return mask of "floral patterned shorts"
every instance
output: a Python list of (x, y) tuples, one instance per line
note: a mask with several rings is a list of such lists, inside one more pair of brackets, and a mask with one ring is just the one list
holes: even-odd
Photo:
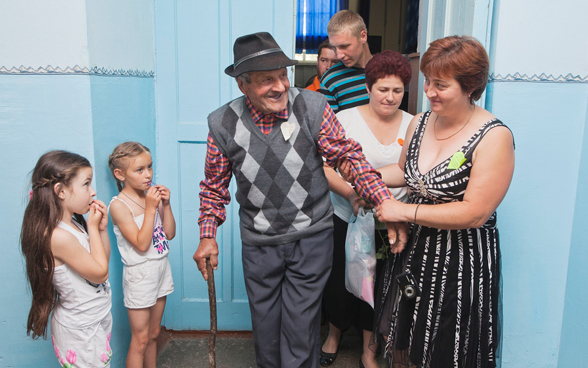
[(112, 325), (112, 319), (110, 311), (105, 318), (91, 326), (80, 329), (69, 328), (62, 325), (52, 317), (51, 322), (51, 337), (56, 356), (62, 367), (69, 368), (101, 368), (110, 367), (110, 363), (112, 356), (112, 351), (110, 345)]

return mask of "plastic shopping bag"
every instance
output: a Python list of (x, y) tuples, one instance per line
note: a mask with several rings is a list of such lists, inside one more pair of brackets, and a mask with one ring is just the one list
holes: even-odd
[(358, 213), (357, 217), (352, 216), (349, 223), (347, 231), (345, 247), (346, 256), (345, 279), (345, 285), (347, 290), (354, 295), (374, 307), (374, 282), (376, 266), (375, 237), (375, 223), (372, 211), (365, 211), (362, 206)]

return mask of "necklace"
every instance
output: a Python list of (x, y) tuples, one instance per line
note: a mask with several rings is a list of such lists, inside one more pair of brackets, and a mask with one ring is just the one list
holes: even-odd
[(124, 195), (130, 200), (138, 206), (144, 210), (145, 210), (145, 207), (142, 206), (127, 195), (123, 192), (121, 190), (120, 194), (121, 192)]
[(454, 133), (447, 137), (443, 138), (437, 138), (436, 132), (436, 128), (437, 116), (435, 117), (434, 128), (434, 133), (435, 139), (439, 141), (446, 140), (454, 136), (464, 129), (464, 128), (469, 122), (475, 111), (476, 107), (475, 103), (474, 106), (474, 108), (468, 119), (464, 125), (458, 130)]

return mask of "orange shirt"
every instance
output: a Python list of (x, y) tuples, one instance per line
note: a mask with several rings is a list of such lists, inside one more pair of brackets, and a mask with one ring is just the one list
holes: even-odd
[(320, 78), (319, 80), (318, 76), (315, 76), (313, 83), (307, 87), (305, 88), (308, 90), (315, 91), (319, 92), (318, 91), (320, 88)]

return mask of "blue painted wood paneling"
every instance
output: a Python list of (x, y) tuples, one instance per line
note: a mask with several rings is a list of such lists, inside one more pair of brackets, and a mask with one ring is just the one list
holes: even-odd
[[(178, 215), (178, 251), (169, 253), (177, 291), (169, 296), (164, 321), (166, 327), (178, 330), (195, 329), (209, 329), (209, 312), (207, 286), (192, 258), (199, 242), (198, 218), (199, 210), (199, 183), (204, 177), (204, 163), (208, 130), (206, 116), (225, 103), (241, 95), (233, 78), (224, 74), (224, 69), (233, 62), (232, 48), (235, 39), (245, 34), (263, 31), (270, 31), (288, 55), (292, 56), (294, 36), (294, 2), (274, 0), (240, 1), (220, 0), (202, 3), (185, 0), (170, 1), (157, 0), (155, 6), (156, 84), (155, 88), (158, 138), (157, 181), (169, 180), (172, 193), (172, 205)], [(252, 327), (243, 277), (239, 228), (238, 205), (233, 202), (227, 208), (227, 221), (219, 228), (216, 239), (219, 246), (219, 266), (215, 274), (217, 298), (218, 326), (220, 330), (247, 330)], [(236, 189), (231, 183), (231, 194)]]

